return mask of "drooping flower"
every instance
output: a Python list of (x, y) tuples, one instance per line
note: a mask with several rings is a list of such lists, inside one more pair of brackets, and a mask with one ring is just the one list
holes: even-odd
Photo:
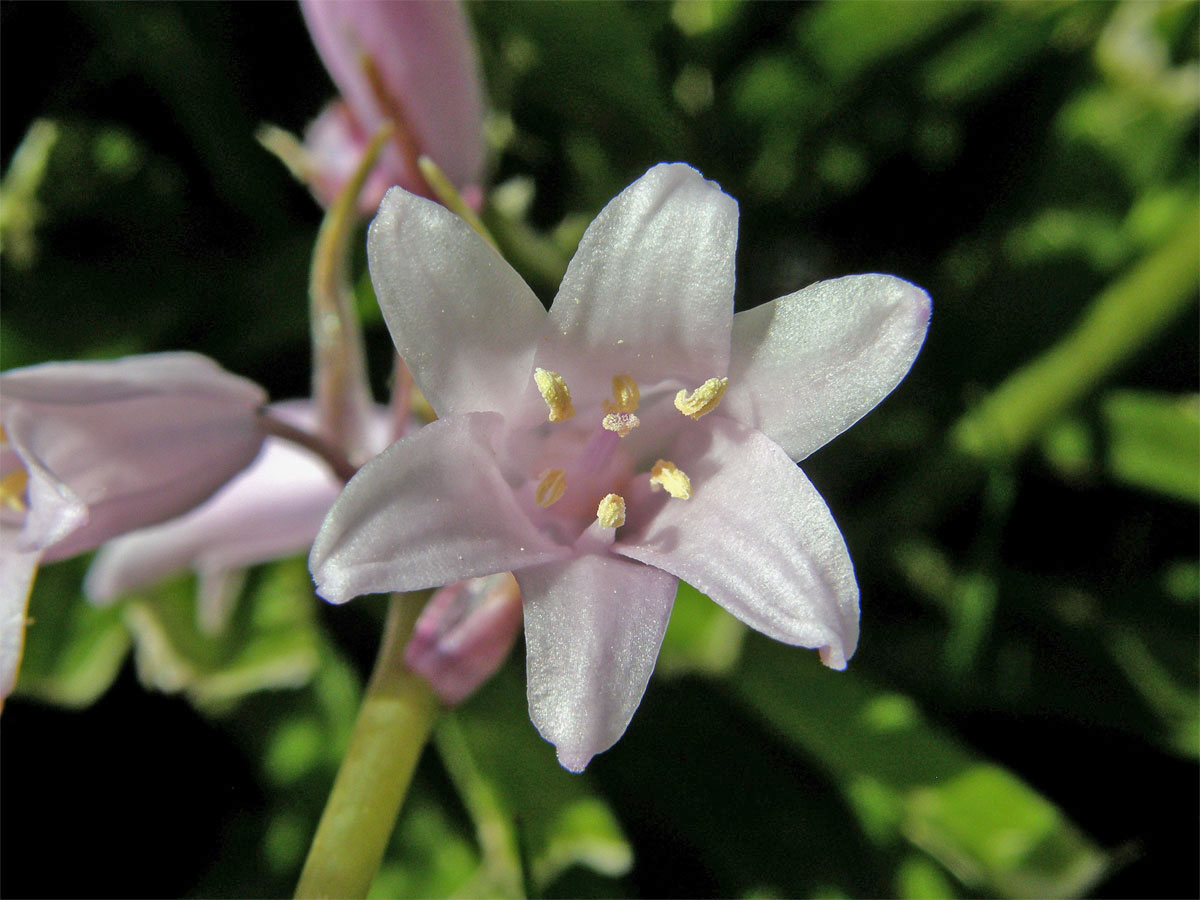
[(427, 155), (467, 197), (477, 194), (483, 169), (482, 98), (479, 65), (465, 12), (457, 2), (391, 2), (387, 0), (301, 0), (301, 7), (314, 42), (341, 95), (310, 125), (305, 141), (312, 169), (311, 186), (324, 205), (330, 205), (358, 164), (370, 139), (387, 121), (397, 125), (397, 136), (384, 151), (359, 200), (362, 208), (373, 212), (388, 185), (398, 184), (423, 195), (428, 190), (415, 162), (420, 155)]
[[(219, 631), (230, 609), (231, 589), (236, 587), (235, 574), (244, 567), (307, 551), (344, 483), (316, 453), (293, 442), (270, 436), (255, 461), (202, 504), (179, 517), (122, 536), (105, 544), (93, 560), (83, 586), (90, 601), (108, 605), (124, 593), (143, 588), (184, 569), (194, 569), (199, 579), (198, 609), (201, 627), (210, 632)], [(269, 415), (294, 427), (313, 432), (318, 421), (314, 402), (302, 400), (271, 404)], [(375, 407), (369, 437), (374, 453), (387, 445), (392, 429), (392, 414), (385, 407)]]
[(890, 392), (910, 368), (927, 329), (931, 301), (921, 289), (890, 275), (860, 275), (826, 281), (733, 316), (737, 203), (688, 166), (657, 165), (613, 200), (588, 228), (548, 314), (516, 273), (459, 219), (440, 207), (398, 189), (388, 192), (368, 237), (371, 273), (393, 340), (440, 419), (387, 449), (349, 482), (321, 529), (309, 561), (321, 595), (337, 603), (366, 592), (416, 589), (511, 569), (522, 590), (531, 717), (567, 769), (579, 770), (620, 737), (639, 703), (658, 654), (679, 579), (689, 582), (755, 629), (786, 643), (820, 649), (825, 664), (842, 669), (858, 641), (858, 591), (845, 543), (824, 501), (793, 460), (800, 460), (854, 423)]
[(254, 459), (264, 439), (257, 412), (267, 398), (258, 385), (227, 372), (207, 358), (191, 353), (162, 353), (107, 361), (50, 363), (0, 374), (0, 501), (0, 694), (1, 699), (12, 690), (23, 642), (26, 603), (38, 563), (76, 555), (122, 533), (171, 518), (199, 504)]

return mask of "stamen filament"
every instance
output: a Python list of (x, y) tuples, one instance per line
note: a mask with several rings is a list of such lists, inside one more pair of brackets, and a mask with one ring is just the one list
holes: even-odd
[(680, 390), (675, 397), (675, 406), (681, 412), (696, 420), (707, 414), (716, 408), (725, 394), (728, 384), (728, 378), (710, 378), (700, 386), (690, 393), (685, 390)]

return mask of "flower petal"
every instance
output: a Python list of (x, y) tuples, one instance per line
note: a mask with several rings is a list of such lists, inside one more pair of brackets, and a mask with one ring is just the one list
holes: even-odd
[(708, 447), (693, 434), (678, 441), (671, 459), (690, 476), (693, 492), (690, 500), (658, 500), (663, 506), (646, 525), (617, 541), (613, 551), (669, 572), (699, 589), (754, 629), (785, 643), (822, 649), (822, 659), (833, 668), (843, 668), (856, 647), (858, 628), (858, 590), (845, 542), (821, 496), (779, 446), (758, 431), (712, 415)]
[(16, 535), (4, 528), (0, 533), (0, 580), (0, 707), (15, 685), (23, 648), (29, 598), (41, 555), (39, 551), (24, 552), (16, 550), (14, 542)]
[(926, 334), (931, 310), (930, 298), (922, 289), (890, 275), (868, 274), (827, 280), (734, 316), (729, 376), (730, 386), (721, 410), (724, 415), (753, 426), (781, 445), (792, 459), (801, 460), (859, 420), (893, 390), (909, 370)]
[[(369, 142), (369, 136), (364, 135), (344, 101), (334, 101), (327, 106), (316, 119), (309, 123), (304, 134), (304, 148), (308, 153), (306, 177), (309, 186), (319, 203), (326, 207), (331, 207), (361, 163)], [(372, 169), (358, 197), (357, 207), (367, 218), (374, 215), (387, 189), (400, 180), (400, 175), (377, 165)], [(405, 188), (415, 188), (418, 184), (408, 181)]]
[[(192, 567), (200, 575), (200, 608), (227, 606), (229, 588), (236, 584), (233, 570), (309, 550), (328, 512), (344, 485), (324, 460), (311, 451), (282, 438), (268, 437), (258, 458), (201, 506), (165, 523), (126, 534), (102, 545), (89, 568), (84, 586), (88, 598), (97, 605), (110, 603), (122, 594), (153, 583), (177, 571)], [(274, 403), (268, 408), (272, 417), (309, 432), (316, 430), (319, 414), (315, 402), (306, 399)], [(379, 405), (373, 409), (367, 437), (372, 454), (386, 447), (392, 427), (392, 412)]]
[(658, 655), (677, 588), (677, 579), (659, 570), (606, 555), (589, 555), (567, 562), (534, 567), (515, 573), (523, 595), (530, 716), (543, 737), (556, 745), (559, 762), (570, 771), (582, 771), (594, 755), (608, 749), (621, 737), (641, 700)]
[(343, 485), (325, 464), (311, 452), (278, 438), (268, 438), (258, 459), (200, 507), (174, 520), (127, 534), (105, 544), (93, 560), (85, 580), (85, 592), (91, 601), (105, 605), (124, 593), (152, 584), (175, 571), (192, 568), (215, 577), (221, 572), (307, 551)]
[(534, 347), (542, 332), (546, 316), (542, 305), (517, 273), (464, 220), (438, 205), (397, 188), (388, 191), (369, 230), (368, 252), (371, 277), (395, 346), (438, 416), (469, 412), (506, 410), (528, 386)]
[[(344, 2), (340, 0), (303, 0), (301, 8), (321, 57), (365, 132), (372, 134), (387, 120), (402, 117), (415, 152), (430, 156), (454, 183), (460, 186), (475, 183), (480, 177), (484, 159), (482, 132), (482, 90), (478, 72), (479, 66), (466, 14), (460, 3), (400, 3), (387, 0)], [(404, 184), (420, 185), (421, 179), (401, 153), (389, 147), (389, 167)]]
[(607, 397), (612, 376), (626, 372), (645, 385), (671, 376), (698, 385), (708, 378), (724, 375), (728, 359), (738, 215), (737, 203), (694, 169), (682, 164), (662, 164), (651, 169), (608, 204), (586, 230), (551, 309), (545, 344), (538, 347), (538, 366), (561, 373), (574, 391), (576, 384)]
[(321, 596), (338, 603), (364, 593), (415, 590), (448, 584), (465, 578), (525, 567), (559, 559), (571, 551), (548, 540), (531, 524), (497, 468), (494, 447), (504, 420), (495, 413), (475, 413), (438, 420), (395, 443), (362, 468), (344, 489), (323, 524), (310, 554), (310, 566)]
[[(264, 438), (256, 412), (266, 398), (260, 387), (222, 370), (211, 360), (189, 353), (167, 353), (96, 362), (54, 363), (5, 372), (0, 378), (4, 434), (28, 475), (29, 510), (18, 542), (22, 550), (45, 549), (47, 560), (64, 558), (92, 548), (111, 536), (173, 517), (197, 505), (254, 459)], [(13, 454), (6, 454), (4, 466), (10, 465)]]

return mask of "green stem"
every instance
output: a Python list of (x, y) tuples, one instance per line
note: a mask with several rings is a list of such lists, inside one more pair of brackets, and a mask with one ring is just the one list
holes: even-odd
[(429, 156), (420, 156), (417, 161), (420, 172), (441, 203), (462, 218), (499, 253), (501, 251), (496, 241), (476, 212), (468, 205), (452, 182)]
[(311, 264), (309, 285), (313, 356), (314, 395), (318, 405), (322, 437), (339, 448), (357, 464), (371, 456), (367, 438), (367, 422), (372, 401), (367, 376), (363, 338), (346, 269), (351, 238), (355, 233), (357, 199), (370, 170), (392, 132), (386, 125), (371, 140), (356, 170), (326, 214), (318, 233)]
[(426, 682), (405, 667), (402, 652), (425, 600), (424, 593), (391, 596), (381, 648), (350, 742), (322, 816), (297, 887), (296, 898), (365, 898), (380, 863), (418, 760), (439, 712), (439, 704)]
[(1200, 273), (1197, 263), (1197, 247), (1200, 242), (1200, 213), (1194, 210), (1183, 221), (1175, 235), (1097, 296), (1070, 333), (1045, 353), (1018, 370), (959, 422), (952, 434), (953, 444), (972, 458), (988, 460), (1016, 457), (1043, 429), (1089, 391), (1123, 361), (1141, 349), (1194, 304)]
[(506, 810), (493, 785), (479, 768), (466, 737), (454, 716), (450, 713), (441, 720), (434, 739), (444, 766), (475, 824), (482, 857), (480, 871), (472, 885), (475, 894), (497, 897), (524, 897), (524, 880), (519, 845), (511, 814)]

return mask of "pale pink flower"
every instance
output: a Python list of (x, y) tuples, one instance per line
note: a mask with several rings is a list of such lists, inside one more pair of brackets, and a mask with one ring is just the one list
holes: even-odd
[(844, 540), (821, 497), (795, 463), (854, 423), (893, 389), (910, 367), (926, 333), (931, 303), (923, 290), (890, 275), (860, 275), (827, 281), (733, 316), (737, 203), (684, 164), (655, 166), (608, 205), (587, 229), (549, 313), (509, 265), (456, 215), (399, 189), (388, 192), (369, 233), (371, 275), (395, 344), (440, 419), (386, 449), (348, 484), (323, 525), (309, 560), (321, 595), (337, 603), (367, 592), (419, 589), (495, 572), (513, 571), (522, 591), (531, 718), (567, 768), (578, 771), (620, 737), (641, 700), (660, 647), (679, 579), (688, 581), (749, 625), (777, 640), (819, 649), (825, 664), (841, 669), (856, 647), (859, 593)]
[(0, 698), (11, 692), (23, 642), (26, 601), (38, 563), (76, 555), (122, 533), (171, 518), (199, 504), (255, 458), (264, 438), (257, 412), (267, 398), (259, 386), (227, 372), (207, 358), (192, 353), (163, 353), (108, 361), (51, 363), (0, 374), (0, 483), (3, 487), (0, 521)]
[[(195, 570), (199, 581), (198, 607), (201, 626), (208, 632), (219, 631), (228, 612), (239, 569), (307, 551), (344, 483), (315, 452), (278, 437), (267, 437), (256, 460), (200, 506), (175, 519), (132, 532), (106, 543), (95, 556), (83, 585), (88, 598), (101, 606), (113, 602), (121, 595), (151, 585), (168, 576), (187, 569)], [(271, 417), (312, 433), (316, 429), (317, 412), (313, 401), (299, 400), (273, 404), (267, 409)], [(392, 415), (386, 407), (375, 407), (369, 435), (373, 454), (388, 444)]]
[(301, 0), (301, 9), (316, 46), (344, 101), (331, 104), (306, 132), (306, 145), (314, 171), (313, 190), (324, 204), (329, 206), (358, 164), (368, 141), (388, 120), (400, 129), (385, 149), (360, 198), (360, 207), (374, 212), (385, 187), (396, 184), (419, 193), (427, 193), (425, 182), (415, 165), (418, 155), (428, 155), (456, 186), (472, 195), (481, 181), (484, 156), (482, 129), (483, 102), (477, 55), (464, 9), (456, 2), (390, 2), (386, 0)]

